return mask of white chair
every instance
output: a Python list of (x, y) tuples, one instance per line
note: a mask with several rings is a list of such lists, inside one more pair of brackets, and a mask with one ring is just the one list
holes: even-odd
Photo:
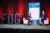
[[(47, 20), (44, 20), (44, 24), (49, 24), (49, 19), (47, 17)], [(41, 19), (40, 17), (39, 21), (40, 19), (40, 24), (42, 24)]]
[(42, 24), (41, 19), (40, 17), (39, 22), (40, 20), (40, 24)]
[(44, 20), (44, 24), (49, 24), (49, 19), (47, 17), (47, 20)]
[(23, 19), (23, 24), (28, 24), (28, 19), (27, 21), (24, 17)]

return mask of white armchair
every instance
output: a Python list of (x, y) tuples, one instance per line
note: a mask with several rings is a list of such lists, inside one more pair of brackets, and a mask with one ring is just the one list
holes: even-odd
[(40, 24), (42, 24), (41, 19), (40, 17), (39, 22), (40, 20)]
[(44, 20), (44, 24), (49, 24), (49, 19), (47, 17), (47, 20)]
[[(47, 20), (44, 20), (44, 24), (49, 24), (49, 19), (47, 17)], [(40, 24), (42, 24), (41, 19), (40, 17), (39, 21), (40, 19)]]
[(28, 19), (27, 21), (24, 17), (23, 19), (23, 24), (28, 24)]

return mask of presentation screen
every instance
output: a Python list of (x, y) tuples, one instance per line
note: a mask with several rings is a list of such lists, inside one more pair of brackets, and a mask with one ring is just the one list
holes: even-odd
[(29, 14), (31, 14), (31, 19), (36, 20), (38, 20), (40, 16), (40, 2), (32, 2), (30, 3), (29, 4)]

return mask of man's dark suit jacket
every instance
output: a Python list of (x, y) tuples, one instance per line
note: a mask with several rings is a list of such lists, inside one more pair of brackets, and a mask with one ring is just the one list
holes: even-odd
[[(44, 20), (47, 20), (47, 17), (45, 13), (44, 16), (42, 15), (44, 14), (41, 14), (41, 21), (42, 22), (44, 23)], [(43, 17), (44, 17), (43, 19), (42, 17)]]

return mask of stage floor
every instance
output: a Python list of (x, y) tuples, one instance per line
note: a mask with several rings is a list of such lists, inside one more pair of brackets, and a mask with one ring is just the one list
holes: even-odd
[(45, 26), (35, 25), (29, 25), (17, 24), (0, 24), (0, 28), (6, 28), (17, 29), (39, 29), (50, 30), (50, 25)]

